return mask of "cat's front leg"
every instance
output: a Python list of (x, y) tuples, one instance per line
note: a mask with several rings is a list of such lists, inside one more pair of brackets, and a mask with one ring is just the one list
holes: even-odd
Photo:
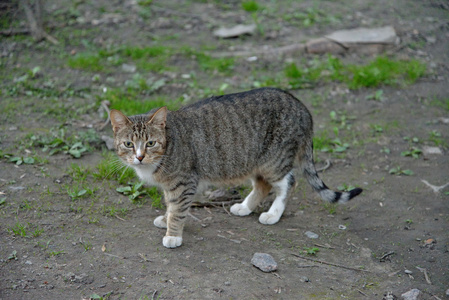
[[(166, 235), (163, 239), (163, 245), (168, 248), (175, 248), (181, 246), (182, 242), (182, 237), (185, 220), (187, 216), (194, 193), (188, 190), (184, 190), (183, 192), (174, 194), (166, 192), (165, 194), (167, 207), (166, 221), (167, 229)], [(163, 217), (159, 220), (163, 222)], [(175, 197), (177, 195), (175, 194), (179, 194), (179, 196)]]

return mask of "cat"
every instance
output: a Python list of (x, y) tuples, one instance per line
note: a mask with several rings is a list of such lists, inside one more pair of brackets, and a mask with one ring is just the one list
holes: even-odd
[(355, 188), (346, 192), (336, 192), (328, 188), (319, 177), (314, 166), (312, 138), (313, 134), (313, 124), (312, 117), (306, 106), (288, 92), (273, 88), (262, 88), (244, 92), (212, 97), (184, 107), (176, 111), (168, 111), (165, 106), (147, 114), (127, 116), (117, 110), (111, 110), (110, 114), (116, 151), (125, 164), (133, 168), (140, 179), (147, 184), (157, 186), (163, 190), (167, 210), (165, 214), (154, 219), (154, 226), (167, 229), (162, 244), (169, 249), (181, 246), (184, 223), (191, 203), (200, 183), (238, 184), (248, 179), (252, 182), (253, 189), (242, 203), (234, 204), (230, 210), (235, 216), (248, 216), (268, 194), (273, 189), (276, 197), (269, 210), (261, 214), (259, 218), (260, 223), (269, 225), (277, 223), (285, 210), (288, 196), (295, 184), (294, 170), (299, 168), (315, 191), (327, 202), (345, 202), (361, 193), (363, 189)]

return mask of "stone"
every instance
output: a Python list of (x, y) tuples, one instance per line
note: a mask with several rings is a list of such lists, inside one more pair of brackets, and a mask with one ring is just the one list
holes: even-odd
[(122, 65), (122, 70), (129, 73), (133, 73), (136, 72), (136, 66), (131, 64), (127, 64), (125, 63), (123, 64)]
[(312, 239), (316, 239), (320, 236), (319, 235), (310, 231), (306, 231), (308, 232), (305, 232), (305, 235), (310, 238)]
[(442, 150), (438, 147), (430, 146), (423, 146), (422, 151), (424, 156), (433, 155), (441, 155), (443, 154)]
[(278, 266), (274, 259), (271, 255), (264, 253), (255, 253), (252, 258), (251, 261), (252, 264), (264, 272), (271, 272), (276, 271)]
[(306, 50), (308, 53), (315, 54), (327, 53), (338, 54), (344, 53), (346, 50), (344, 47), (326, 38), (317, 38), (319, 39), (314, 39), (307, 42), (306, 45)]
[(112, 137), (104, 135), (102, 135), (101, 138), (105, 143), (108, 150), (115, 150), (114, 141), (114, 139)]
[(214, 36), (221, 38), (234, 38), (243, 35), (250, 35), (254, 33), (256, 29), (256, 25), (255, 24), (247, 25), (240, 25), (242, 24), (235, 26), (230, 28), (222, 27), (218, 29), (213, 32)]
[(413, 289), (407, 292), (402, 294), (401, 297), (405, 300), (417, 300), (420, 293), (421, 293), (420, 290), (416, 289)]
[(354, 44), (393, 44), (397, 43), (398, 39), (395, 30), (392, 26), (384, 26), (386, 27), (372, 28), (359, 28), (347, 30), (343, 30), (337, 31), (325, 36), (326, 38), (343, 45)]

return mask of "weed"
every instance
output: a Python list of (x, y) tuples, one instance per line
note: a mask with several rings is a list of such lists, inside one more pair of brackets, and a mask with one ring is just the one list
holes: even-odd
[(408, 169), (404, 170), (402, 170), (402, 168), (398, 166), (396, 167), (394, 167), (389, 170), (389, 174), (396, 175), (403, 175), (410, 176), (414, 174), (414, 172), (413, 171)]
[(320, 250), (319, 248), (313, 247), (303, 247), (304, 253), (306, 253), (308, 255), (316, 255)]
[(52, 251), (48, 252), (48, 255), (51, 257), (57, 256), (61, 254), (65, 254), (64, 250), (59, 250), (61, 251)]
[(435, 130), (432, 130), (429, 134), (429, 141), (434, 143), (436, 147), (437, 146), (441, 146), (441, 145), (445, 146), (446, 144), (442, 137), (441, 133)]
[(242, 8), (247, 12), (255, 12), (259, 10), (260, 9), (259, 5), (256, 1), (252, 0), (248, 0), (250, 1), (243, 1), (241, 4)]
[(420, 158), (418, 157), (422, 154), (422, 150), (415, 147), (411, 147), (410, 150), (405, 151), (401, 152), (401, 154), (400, 155), (405, 157), (408, 156), (415, 158)]
[(67, 186), (66, 188), (67, 194), (71, 197), (72, 201), (79, 199), (79, 198), (94, 194), (95, 190), (91, 190), (93, 189), (83, 187), (77, 184), (71, 187)]
[(8, 256), (7, 260), (18, 260), (17, 253), (16, 249), (15, 251), (14, 249), (11, 254)]
[(15, 222), (17, 223), (12, 227), (8, 229), (8, 231), (16, 236), (25, 237), (27, 237), (27, 233), (26, 231), (27, 225), (23, 224), (19, 222)]
[(9, 158), (9, 161), (15, 163), (16, 165), (20, 165), (24, 163), (27, 164), (33, 164), (35, 163), (35, 159), (31, 157), (26, 157), (14, 156)]
[(71, 163), (70, 168), (67, 173), (71, 176), (73, 180), (79, 183), (81, 183), (85, 181), (87, 177), (87, 176), (90, 172), (88, 168), (87, 167), (83, 167), (75, 163)]
[(128, 182), (128, 186), (117, 187), (116, 191), (125, 195), (128, 195), (129, 199), (134, 203), (138, 202), (141, 198), (145, 195), (149, 196), (152, 200), (152, 206), (160, 208), (161, 207), (162, 207), (161, 199), (161, 195), (160, 194), (155, 187), (151, 188), (145, 188), (143, 187), (143, 183), (139, 182), (134, 183)]
[(337, 187), (337, 189), (341, 191), (347, 192), (355, 188), (354, 186), (346, 184), (343, 184)]
[(413, 223), (412, 219), (408, 219), (404, 221), (406, 222), (405, 223), (409, 225), (411, 225)]
[(384, 90), (380, 89), (375, 92), (375, 93), (367, 95), (367, 96), (364, 98), (368, 100), (383, 101), (384, 99), (383, 95), (383, 91)]

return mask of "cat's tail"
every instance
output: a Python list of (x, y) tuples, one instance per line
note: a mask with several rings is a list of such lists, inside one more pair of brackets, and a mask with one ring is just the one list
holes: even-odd
[(337, 202), (342, 203), (347, 202), (364, 191), (360, 188), (355, 188), (349, 191), (343, 192), (337, 192), (332, 190), (328, 188), (324, 182), (320, 179), (315, 168), (313, 160), (313, 147), (311, 144), (310, 147), (307, 147), (305, 155), (302, 158), (302, 162), (304, 175), (309, 183), (315, 191), (319, 193), (320, 197), (326, 202), (335, 203)]

